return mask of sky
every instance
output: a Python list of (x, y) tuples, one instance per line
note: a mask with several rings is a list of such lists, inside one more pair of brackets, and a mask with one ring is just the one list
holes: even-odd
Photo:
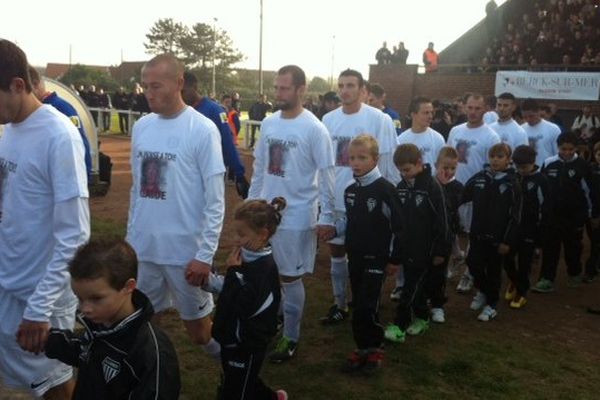
[[(485, 6), (488, 0), (291, 0), (263, 0), (263, 70), (276, 70), (285, 64), (296, 64), (303, 68), (309, 77), (320, 76), (326, 79), (346, 68), (356, 69), (368, 76), (369, 64), (375, 63), (374, 54), (385, 40), (389, 49), (402, 40), (410, 51), (408, 63), (420, 63), (422, 54), (429, 41), (434, 42), (436, 50), (441, 51), (485, 16)], [(68, 0), (36, 1), (25, 9), (20, 1), (5, 1), (2, 6), (3, 21), (0, 25), (0, 37), (16, 42), (27, 53), (30, 63), (36, 66), (45, 66), (47, 62), (68, 63), (70, 55), (72, 64), (117, 65), (122, 61), (144, 61), (150, 58), (144, 49), (145, 36), (159, 18), (170, 18), (190, 26), (199, 22), (212, 24), (215, 17), (217, 27), (228, 32), (234, 44), (247, 58), (236, 66), (258, 70), (259, 58), (259, 22), (260, 0), (197, 1), (181, 0), (154, 1), (120, 0), (83, 1)], [(495, 0), (500, 5), (506, 0)]]

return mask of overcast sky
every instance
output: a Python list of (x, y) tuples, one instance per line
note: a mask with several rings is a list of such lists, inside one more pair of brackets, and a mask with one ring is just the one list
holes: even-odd
[[(439, 52), (485, 16), (485, 0), (379, 0), (359, 1), (337, 0), (264, 0), (263, 47), (263, 69), (274, 70), (286, 64), (294, 63), (304, 68), (309, 76), (329, 77), (333, 68), (335, 77), (343, 69), (352, 67), (368, 75), (368, 65), (375, 62), (374, 55), (385, 39), (389, 48), (403, 40), (410, 51), (409, 63), (419, 63), (428, 41), (433, 41)], [(47, 62), (68, 63), (70, 45), (73, 63), (104, 65), (118, 65), (121, 61), (121, 53), (124, 61), (142, 61), (150, 59), (143, 46), (151, 26), (160, 18), (171, 18), (190, 26), (198, 22), (213, 24), (213, 18), (217, 18), (217, 26), (228, 32), (234, 44), (247, 58), (238, 66), (257, 69), (259, 56), (259, 20), (260, 0), (197, 1), (192, 2), (181, 0), (154, 1), (114, 0), (88, 1), (62, 0), (25, 2), (14, 0), (2, 2), (3, 21), (0, 25), (0, 37), (15, 41), (24, 49), (32, 65), (45, 66)], [(506, 0), (496, 0), (499, 5)]]

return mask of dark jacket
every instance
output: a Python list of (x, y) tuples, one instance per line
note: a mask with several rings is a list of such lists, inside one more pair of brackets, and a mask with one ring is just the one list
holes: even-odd
[(180, 380), (177, 356), (174, 348), (168, 336), (150, 322), (153, 313), (153, 309), (148, 299), (142, 292), (135, 290), (132, 298), (136, 311), (125, 319), (110, 328), (98, 325), (81, 316), (77, 317), (85, 329), (82, 336), (74, 335), (72, 331), (55, 329), (51, 330), (45, 350), (47, 357), (56, 359), (78, 368), (77, 379), (73, 399), (90, 400), (96, 399), (101, 400), (158, 399), (170, 400), (178, 398), (180, 390)]
[(551, 212), (551, 225), (557, 225), (568, 224), (571, 226), (580, 227), (584, 225), (589, 216), (589, 211), (591, 206), (591, 214), (594, 218), (600, 216), (600, 209), (597, 195), (590, 198), (592, 183), (590, 166), (584, 160), (576, 155), (571, 161), (564, 161), (557, 155), (546, 160), (542, 169), (542, 172), (548, 179), (550, 190), (550, 195), (553, 200), (553, 206)]
[(542, 244), (542, 235), (548, 226), (552, 205), (547, 178), (539, 171), (536, 171), (530, 175), (526, 176), (517, 175), (517, 179), (519, 183), (523, 198), (523, 202), (519, 236), (520, 240), (532, 241), (539, 248)]
[(346, 215), (345, 247), (349, 255), (364, 256), (373, 256), (385, 263), (400, 264), (398, 242), (394, 241), (392, 252), (390, 251), (393, 235), (397, 236), (401, 228), (399, 210), (400, 204), (393, 185), (380, 175), (379, 169), (375, 168), (364, 176), (356, 178), (355, 182), (346, 188), (344, 196)]
[(268, 253), (251, 262), (243, 262), (241, 266), (231, 267), (227, 270), (222, 290), (219, 296), (214, 317), (212, 332), (214, 338), (224, 347), (240, 347), (250, 351), (263, 351), (277, 332), (277, 315), (281, 299), (278, 269), (269, 250)]
[(522, 197), (520, 188), (514, 170), (510, 168), (502, 172), (493, 172), (487, 164), (484, 170), (476, 174), (467, 181), (461, 203), (473, 202), (473, 208), (470, 235), (471, 239), (490, 242), (496, 246), (502, 243), (506, 244), (512, 248), (516, 245), (518, 238), (518, 229), (521, 219)]
[(425, 164), (422, 172), (415, 177), (413, 185), (403, 179), (396, 188), (400, 201), (401, 222), (403, 227), (399, 239), (403, 264), (413, 264), (429, 266), (434, 256), (447, 257), (451, 249), (450, 234), (446, 212), (446, 206), (442, 187), (431, 174), (430, 166)]
[(459, 181), (454, 179), (444, 185), (440, 183), (443, 190), (446, 207), (448, 224), (452, 237), (460, 232), (460, 220), (458, 210), (464, 189), (464, 185)]

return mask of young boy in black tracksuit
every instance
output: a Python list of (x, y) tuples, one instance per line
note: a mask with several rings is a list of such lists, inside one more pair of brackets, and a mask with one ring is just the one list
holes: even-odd
[(577, 286), (581, 280), (580, 276), (582, 269), (581, 261), (582, 241), (584, 226), (590, 215), (591, 206), (592, 225), (597, 225), (600, 211), (597, 195), (589, 199), (589, 189), (592, 185), (591, 174), (589, 164), (576, 154), (577, 136), (573, 133), (567, 132), (560, 135), (557, 140), (559, 151), (558, 155), (548, 158), (544, 163), (542, 171), (548, 179), (553, 205), (550, 215), (551, 216), (543, 250), (541, 277), (532, 290), (543, 293), (553, 291), (561, 247), (564, 246), (569, 286)]
[(536, 152), (532, 147), (525, 145), (516, 147), (512, 159), (517, 171), (517, 179), (522, 193), (523, 203), (518, 243), (511, 252), (513, 256), (506, 259), (505, 267), (509, 281), (504, 299), (510, 302), (510, 308), (521, 309), (527, 302), (526, 296), (530, 286), (530, 274), (535, 248), (541, 248), (543, 244), (542, 237), (543, 232), (547, 230), (551, 207), (551, 201), (547, 179), (535, 164)]
[(510, 147), (502, 142), (491, 147), (488, 153), (490, 164), (486, 166), (484, 170), (476, 174), (467, 181), (463, 195), (462, 203), (473, 202), (473, 215), (470, 230), (470, 247), (467, 259), (467, 263), (474, 276), (475, 286), (479, 290), (471, 304), (471, 309), (476, 310), (483, 309), (478, 316), (479, 321), (487, 322), (497, 316), (496, 308), (499, 297), (503, 264), (511, 251), (517, 244), (522, 202), (521, 192), (513, 169), (509, 168), (511, 152)]
[[(460, 227), (460, 221), (458, 210), (464, 187), (462, 183), (455, 179), (455, 175), (458, 163), (458, 154), (454, 148), (445, 145), (440, 151), (436, 163), (436, 179), (442, 188), (446, 207), (446, 215), (448, 223), (449, 235), (449, 240), (453, 246), (456, 242)], [(447, 300), (446, 294), (447, 270), (451, 254), (449, 254), (441, 268), (430, 268), (426, 278), (426, 289), (427, 297), (430, 301), (431, 309), (431, 321), (438, 323), (445, 323), (445, 312), (443, 307)]]
[(220, 292), (216, 307), (212, 330), (213, 337), (221, 346), (221, 360), (224, 378), (222, 384), (219, 388), (218, 398), (222, 400), (284, 400), (288, 397), (284, 390), (273, 391), (258, 376), (266, 354), (267, 346), (277, 331), (277, 315), (281, 299), (281, 292), (278, 269), (274, 261), (268, 241), (275, 231), (281, 219), (280, 211), (285, 207), (285, 200), (276, 197), (271, 205), (262, 200), (255, 200), (244, 203), (237, 209), (234, 218), (234, 224), (238, 237), (238, 246), (227, 259), (228, 269), (223, 281), (212, 275), (208, 286), (205, 290)]
[(394, 162), (403, 177), (396, 189), (400, 199), (400, 210), (402, 230), (398, 239), (402, 264), (404, 269), (405, 283), (397, 308), (394, 323), (386, 327), (385, 338), (394, 342), (404, 342), (406, 334), (417, 335), (427, 331), (429, 315), (425, 286), (425, 277), (430, 269), (439, 269), (443, 274), (445, 262), (451, 249), (446, 213), (446, 209), (442, 187), (432, 175), (428, 164), (423, 164), (420, 150), (413, 144), (402, 144), (395, 150)]
[(180, 379), (176, 352), (167, 335), (151, 323), (153, 308), (148, 298), (135, 288), (137, 272), (137, 260), (134, 250), (125, 242), (90, 242), (79, 250), (72, 261), (69, 268), (72, 279), (72, 287), (79, 300), (79, 321), (84, 328), (84, 333), (79, 336), (68, 330), (51, 329), (45, 349), (46, 355), (78, 368), (77, 379), (72, 399), (78, 400), (135, 399), (156, 399), (169, 400), (178, 398), (180, 389)]
[(352, 330), (357, 349), (351, 353), (344, 368), (347, 373), (360, 370), (370, 372), (380, 367), (383, 360), (383, 329), (379, 322), (378, 309), (381, 291), (386, 271), (392, 274), (398, 267), (399, 262), (397, 242), (390, 252), (393, 236), (400, 230), (399, 209), (399, 202), (393, 185), (382, 177), (377, 167), (378, 155), (378, 143), (371, 135), (359, 135), (351, 141), (349, 149), (350, 164), (356, 181), (345, 190), (344, 199), (346, 210), (345, 228), (339, 223), (338, 231), (345, 231), (345, 246), (348, 256), (350, 281), (353, 299)]
[[(600, 270), (600, 226), (597, 224), (593, 225), (590, 222), (588, 230), (588, 235), (590, 239), (590, 255), (586, 263), (585, 267), (584, 282), (590, 282), (594, 280)], [(592, 156), (593, 161), (590, 165), (591, 180), (590, 197), (598, 199), (600, 196), (600, 142), (597, 142), (594, 146)]]

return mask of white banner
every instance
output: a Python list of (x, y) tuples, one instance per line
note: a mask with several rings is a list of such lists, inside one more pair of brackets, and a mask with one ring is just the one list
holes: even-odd
[(531, 98), (561, 100), (590, 100), (594, 101), (599, 99), (600, 91), (600, 72), (540, 72), (518, 71), (498, 71), (496, 75), (495, 90), (495, 95), (497, 96), (505, 92), (511, 93), (518, 98)]

